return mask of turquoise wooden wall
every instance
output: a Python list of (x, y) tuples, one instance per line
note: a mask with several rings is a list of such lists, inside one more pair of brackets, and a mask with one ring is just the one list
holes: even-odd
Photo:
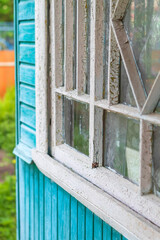
[[(17, 156), (17, 163), (16, 167), (17, 173), (17, 239), (22, 240), (84, 240), (84, 239), (89, 240), (125, 240), (125, 238), (95, 215), (69, 194), (41, 173), (34, 164), (28, 164)], [(35, 40), (34, 7), (34, 0), (25, 0), (21, 1), (15, 0), (15, 30), (16, 68), (17, 117), (17, 144), (22, 143), (30, 149), (36, 146), (35, 127)]]

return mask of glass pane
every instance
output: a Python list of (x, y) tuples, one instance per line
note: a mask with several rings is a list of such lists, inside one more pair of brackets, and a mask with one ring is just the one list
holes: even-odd
[(121, 65), (120, 70), (121, 68), (120, 75), (120, 103), (121, 103), (134, 107), (136, 107), (135, 99), (134, 98), (129, 82), (127, 74), (123, 63), (122, 58), (120, 63)]
[(140, 75), (147, 93), (148, 94), (158, 73), (160, 69), (160, 46), (159, 42), (160, 34), (160, 0), (147, 0), (149, 1), (143, 0), (139, 1), (135, 0), (132, 0), (130, 5), (126, 12), (126, 15), (124, 19), (124, 25), (130, 40), (137, 65), (140, 72)]
[(140, 155), (139, 152), (139, 121), (114, 113), (105, 112), (105, 120), (104, 143), (104, 166), (114, 170), (118, 173), (122, 175), (133, 182), (138, 184), (139, 180)]
[(156, 195), (160, 197), (160, 146), (159, 148), (160, 144), (160, 126), (154, 126), (153, 129), (153, 190)]
[(64, 97), (63, 100), (63, 132), (64, 142), (72, 147), (73, 147), (79, 151), (87, 155), (89, 155), (89, 105), (74, 101)]
[(160, 101), (159, 101), (155, 109), (156, 114), (157, 113), (160, 113)]

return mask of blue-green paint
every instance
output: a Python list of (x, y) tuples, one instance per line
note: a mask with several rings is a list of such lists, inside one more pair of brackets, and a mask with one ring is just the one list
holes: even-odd
[(28, 20), (34, 20), (35, 18), (35, 5), (34, 1), (21, 1), (19, 4), (18, 20), (22, 20), (20, 21), (25, 20), (25, 21)]
[(27, 86), (23, 84), (20, 84), (20, 100), (19, 98), (20, 102), (30, 105), (29, 106), (35, 107), (35, 89), (33, 87)]
[(19, 57), (19, 61), (24, 62), (22, 63), (35, 64), (35, 46), (31, 44), (25, 43), (26, 44), (22, 43), (24, 44), (20, 44), (19, 49), (20, 56)]
[(73, 197), (56, 184), (42, 174), (33, 163), (30, 165), (31, 149), (36, 146), (35, 123), (35, 41), (34, 8), (35, 10), (34, 1), (28, 0), (19, 1), (15, 0), (15, 30), (16, 72), (16, 108), (17, 130), (17, 142), (18, 146), (15, 151), (17, 155), (16, 171), (17, 177), (17, 240), (33, 240), (37, 239), (44, 240), (100, 240), (113, 240), (118, 239), (126, 240), (123, 236), (113, 229), (90, 211)]
[(20, 22), (19, 29), (19, 41), (26, 42), (35, 42), (35, 26), (34, 22), (22, 22), (21, 24)]
[(31, 86), (35, 86), (35, 66), (31, 66), (26, 64), (20, 64), (19, 67), (19, 72), (20, 72), (19, 76), (19, 80), (21, 83), (25, 83), (31, 85)]
[(36, 125), (35, 110), (35, 109), (22, 103), (20, 106), (20, 120), (21, 122), (26, 124), (30, 127), (34, 128), (35, 130)]

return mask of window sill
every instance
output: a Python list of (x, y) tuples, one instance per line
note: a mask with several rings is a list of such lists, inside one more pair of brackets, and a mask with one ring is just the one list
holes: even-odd
[[(35, 150), (32, 151), (32, 156), (33, 160), (41, 172), (52, 180), (68, 192), (103, 220), (113, 227), (119, 232), (129, 239), (143, 239), (147, 240), (152, 239), (156, 240), (160, 239), (160, 229), (156, 226), (160, 226), (160, 203), (155, 195), (143, 196), (143, 197), (139, 195), (139, 191), (137, 186), (108, 170), (102, 167), (94, 169), (91, 169), (91, 165), (87, 156), (82, 158), (81, 154), (66, 145), (62, 145), (55, 148), (55, 155), (57, 159), (61, 159), (61, 163), (46, 154), (41, 153)], [(79, 153), (81, 158), (78, 158)], [(61, 155), (61, 158), (57, 157)], [(150, 222), (146, 219), (150, 219)]]

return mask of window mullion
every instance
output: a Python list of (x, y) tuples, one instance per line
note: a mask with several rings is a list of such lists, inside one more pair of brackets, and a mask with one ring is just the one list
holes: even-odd
[[(55, 0), (57, 1), (52, 0), (50, 3), (50, 41), (51, 63), (51, 76), (50, 74), (51, 82), (51, 121), (52, 119), (51, 126), (51, 144), (50, 142), (51, 150), (51, 154), (54, 155), (54, 151), (57, 141), (61, 143), (61, 139), (59, 135), (58, 137), (56, 133), (62, 130), (62, 121), (61, 117), (62, 113), (62, 101), (58, 99), (56, 92), (56, 88), (62, 86), (63, 82), (63, 66), (62, 62), (63, 62), (62, 58), (63, 54), (63, 35), (62, 26), (63, 22), (62, 9), (62, 0)], [(57, 103), (59, 107), (57, 110), (57, 105)], [(59, 121), (56, 120), (59, 119)], [(58, 129), (59, 131), (56, 130)]]
[[(93, 167), (98, 166), (93, 164), (95, 163), (101, 165), (102, 165), (102, 132), (103, 124), (102, 120), (103, 114), (103, 110), (99, 108), (98, 107), (95, 111), (95, 106), (94, 104), (96, 99), (102, 99), (103, 95), (103, 36), (104, 30), (103, 26), (104, 20), (103, 0), (92, 0), (91, 3), (91, 32), (90, 47), (91, 51), (90, 56), (90, 156), (91, 162)], [(98, 128), (98, 132), (96, 127), (95, 126), (95, 124)]]
[(41, 152), (48, 153), (48, 128), (47, 101), (48, 103), (47, 94), (47, 89), (48, 67), (48, 1), (46, 0), (36, 0), (35, 3), (35, 22), (36, 30), (35, 28), (36, 49), (35, 55), (36, 63), (36, 75), (35, 73), (36, 79), (36, 148)]
[(120, 54), (118, 46), (112, 29), (111, 26), (112, 16), (114, 12), (116, 2), (118, 2), (115, 0), (110, 0), (110, 13), (111, 17), (110, 18), (109, 33), (110, 37), (109, 35), (109, 58), (108, 77), (108, 99), (109, 105), (115, 105), (119, 103), (119, 70)]
[(65, 89), (66, 91), (74, 89), (73, 88), (73, 59), (74, 49), (73, 42), (74, 34), (73, 30), (74, 14), (73, 0), (64, 0), (64, 16), (65, 14), (64, 23), (64, 81)]
[(142, 194), (146, 194), (151, 192), (152, 188), (152, 125), (149, 123), (143, 120), (141, 120), (140, 131), (140, 163), (141, 161), (140, 168), (140, 193)]
[(86, 3), (85, 1), (77, 1), (77, 57), (76, 70), (77, 90), (78, 94), (79, 94), (83, 93), (85, 89), (86, 75), (87, 56), (87, 28), (86, 30), (87, 15), (86, 10), (87, 12)]

